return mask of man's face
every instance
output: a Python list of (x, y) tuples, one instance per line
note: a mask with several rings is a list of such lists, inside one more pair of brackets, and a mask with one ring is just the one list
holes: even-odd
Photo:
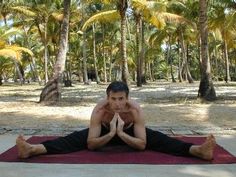
[(127, 96), (126, 98), (126, 93), (124, 92), (114, 92), (110, 91), (109, 96), (108, 95), (107, 99), (109, 103), (109, 107), (110, 105), (111, 110), (118, 113), (123, 111), (125, 108), (126, 104), (128, 100)]

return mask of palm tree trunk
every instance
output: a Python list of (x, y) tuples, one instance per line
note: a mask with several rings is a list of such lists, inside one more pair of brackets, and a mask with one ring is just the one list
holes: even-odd
[(31, 77), (34, 82), (38, 81), (37, 80), (36, 72), (35, 71), (32, 63), (29, 63), (31, 74), (32, 72), (32, 77)]
[(101, 83), (100, 82), (100, 79), (98, 73), (97, 63), (96, 48), (96, 41), (95, 28), (95, 24), (92, 25), (93, 29), (93, 51), (94, 65), (95, 75), (97, 84)]
[(44, 40), (44, 65), (45, 69), (44, 67), (45, 71), (45, 85), (48, 81), (48, 55), (47, 40), (47, 21), (46, 19), (45, 25)]
[(87, 60), (86, 45), (86, 32), (84, 32), (83, 35), (83, 76), (84, 84), (89, 84), (88, 78), (87, 65)]
[(84, 82), (83, 71), (83, 63), (81, 60), (79, 63), (78, 74), (79, 78), (79, 82), (82, 82), (80, 83)]
[(184, 69), (182, 74), (184, 73), (187, 78), (189, 83), (193, 83), (193, 80), (189, 70), (188, 62), (187, 60), (186, 49), (183, 35), (183, 31), (181, 29), (181, 43), (182, 53), (183, 65), (182, 65)]
[(2, 81), (3, 79), (2, 74), (0, 72), (0, 87), (3, 83)]
[[(87, 60), (86, 45), (86, 31), (84, 31), (83, 34), (83, 62), (82, 64), (83, 68), (82, 66), (83, 70), (83, 78), (84, 84), (89, 84), (88, 78), (87, 65)], [(85, 14), (85, 6), (83, 1), (81, 1), (82, 15), (82, 17), (83, 21), (85, 17), (84, 18)]]
[(40, 76), (37, 70), (36, 63), (34, 57), (32, 57), (32, 66), (33, 72), (34, 72), (37, 79), (39, 83), (39, 85), (43, 84), (41, 83), (42, 81)]
[(207, 1), (205, 0), (199, 0), (199, 10), (200, 12), (199, 19), (200, 35), (201, 41), (200, 45), (201, 49), (201, 79), (198, 92), (198, 96), (202, 98), (203, 99), (211, 101), (216, 99), (216, 95), (212, 80), (211, 73), (210, 62), (208, 56), (208, 37), (207, 18)]
[(228, 53), (228, 49), (226, 40), (224, 40), (224, 52), (225, 66), (225, 74), (226, 72), (225, 80), (227, 84), (230, 80), (231, 81), (229, 69), (229, 62)]
[(214, 48), (215, 62), (215, 73), (216, 81), (218, 81), (219, 76), (218, 75), (219, 71), (218, 73), (218, 54), (217, 49), (215, 44)]
[(128, 64), (127, 60), (126, 45), (126, 16), (125, 16), (127, 8), (128, 7), (127, 0), (120, 0), (119, 6), (119, 10), (121, 18), (121, 49), (122, 65), (122, 81), (128, 84), (129, 84), (129, 80), (128, 82), (129, 77)]
[(41, 42), (43, 43), (44, 47), (44, 65), (45, 81), (44, 80), (45, 84), (46, 84), (48, 80), (48, 52), (47, 48), (46, 39), (47, 38), (46, 35), (47, 35), (46, 32), (46, 26), (48, 25), (45, 25), (45, 30), (44, 37), (41, 30), (39, 24), (37, 24), (37, 28), (39, 33), (41, 37)]
[(12, 60), (14, 61), (16, 71), (20, 80), (21, 86), (23, 84), (24, 80), (23, 76), (20, 70), (19, 65), (16, 60)]
[(102, 50), (103, 54), (103, 65), (104, 77), (104, 81), (106, 84), (107, 80), (107, 76), (106, 67), (106, 63), (105, 48), (105, 26), (106, 25), (102, 24), (102, 33), (103, 47), (103, 52)]
[(136, 22), (136, 57), (137, 73), (137, 87), (142, 87), (142, 81), (141, 64), (141, 43), (142, 45), (141, 40), (141, 33), (142, 35), (141, 29), (142, 31), (141, 26), (141, 18), (140, 14), (136, 14), (135, 16)]
[(40, 97), (40, 102), (44, 102), (51, 101), (55, 102), (60, 101), (61, 97), (61, 91), (60, 84), (62, 80), (64, 69), (65, 71), (66, 55), (67, 48), (68, 42), (69, 22), (70, 10), (70, 6), (71, 0), (64, 0), (64, 15), (61, 28), (60, 39), (59, 50), (56, 59), (56, 63), (54, 67), (54, 71), (52, 79), (48, 82), (42, 91)]
[(171, 37), (169, 34), (169, 41), (168, 39), (169, 43), (169, 47), (167, 53), (167, 60), (170, 61), (171, 73), (172, 82), (176, 82), (175, 77), (174, 79), (173, 68), (173, 63), (171, 53), (171, 49), (172, 51), (171, 46)]
[[(110, 54), (109, 61), (110, 65), (109, 70), (109, 82), (113, 81), (112, 80), (112, 72), (113, 66), (112, 62), (113, 58), (113, 45), (111, 42)], [(113, 41), (113, 40), (112, 39), (112, 41)]]
[(147, 65), (148, 67), (147, 59), (148, 58), (144, 58), (144, 68), (145, 82), (147, 83), (148, 76)]
[(148, 66), (149, 70), (150, 78), (151, 81), (154, 81), (153, 70), (153, 66), (152, 62), (148, 62)]
[(182, 72), (183, 68), (180, 55), (180, 42), (178, 39), (178, 76), (179, 82), (183, 82)]
[(186, 64), (187, 74), (187, 78), (189, 83), (194, 83), (194, 81), (191, 75), (190, 71), (189, 67), (190, 69), (189, 61), (188, 50), (188, 46), (187, 44), (186, 51)]
[(143, 19), (141, 22), (141, 27), (142, 31), (141, 36), (141, 60), (140, 58), (141, 62), (141, 68), (140, 66), (141, 70), (141, 78), (142, 84), (146, 84), (147, 83), (146, 80), (146, 75), (144, 71), (145, 69), (145, 63), (144, 65), (145, 61), (145, 36), (144, 38), (145, 32), (145, 25)]
[(6, 27), (8, 26), (7, 21), (7, 17), (5, 16), (3, 16), (4, 24)]

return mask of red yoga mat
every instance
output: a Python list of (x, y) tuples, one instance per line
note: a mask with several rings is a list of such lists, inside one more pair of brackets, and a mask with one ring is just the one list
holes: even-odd
[[(21, 159), (17, 158), (17, 150), (15, 146), (11, 148), (5, 152), (0, 155), (0, 162), (14, 162), (37, 163), (50, 163), (73, 164), (225, 164), (236, 163), (236, 157), (231, 154), (223, 148), (221, 146), (217, 145), (214, 152), (214, 159), (211, 161), (207, 161), (192, 157), (187, 157), (175, 156), (167, 154), (154, 151), (147, 150), (143, 151), (135, 151), (127, 146), (114, 146), (106, 147), (98, 151), (94, 151), (84, 150), (76, 152), (66, 154), (46, 155), (35, 156), (27, 159)], [(187, 142), (191, 142), (195, 144), (200, 144), (205, 141), (205, 137), (177, 137), (177, 138)], [(57, 138), (54, 136), (33, 136), (27, 141), (36, 144), (46, 140)]]

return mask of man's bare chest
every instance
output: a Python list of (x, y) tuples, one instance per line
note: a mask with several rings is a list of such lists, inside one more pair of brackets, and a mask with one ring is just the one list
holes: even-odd
[[(124, 127), (130, 126), (129, 125), (134, 123), (134, 117), (132, 113), (130, 112), (126, 112), (124, 113), (119, 113), (119, 114), (121, 118), (124, 122)], [(104, 113), (104, 114), (101, 120), (103, 124), (104, 124), (109, 127), (110, 122), (113, 118), (114, 116), (114, 114), (108, 113)]]

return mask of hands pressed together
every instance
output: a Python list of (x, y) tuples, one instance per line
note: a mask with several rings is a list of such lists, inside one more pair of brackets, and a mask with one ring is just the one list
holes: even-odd
[(119, 135), (120, 137), (123, 132), (124, 122), (121, 118), (119, 114), (120, 113), (115, 113), (114, 117), (113, 118), (110, 123), (110, 134), (111, 132), (112, 136), (115, 136), (117, 133), (118, 137)]

